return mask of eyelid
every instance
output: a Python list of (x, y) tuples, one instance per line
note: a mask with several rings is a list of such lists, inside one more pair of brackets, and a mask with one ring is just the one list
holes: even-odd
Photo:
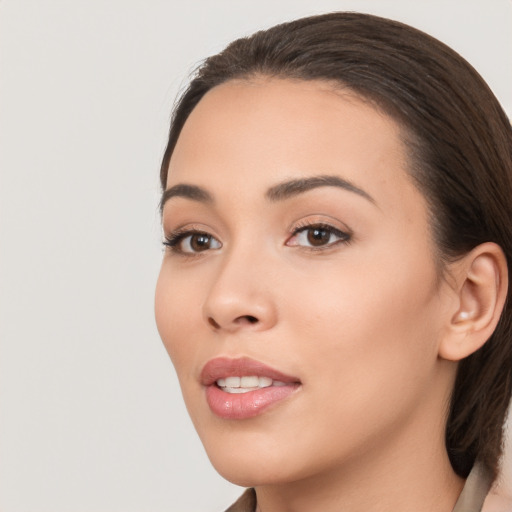
[(348, 225), (336, 218), (325, 214), (312, 214), (303, 217), (293, 223), (288, 231), (292, 234), (302, 229), (310, 227), (321, 226), (335, 230), (348, 235), (353, 236), (353, 231)]
[(192, 232), (206, 233), (211, 235), (216, 238), (219, 237), (214, 233), (215, 231), (212, 227), (202, 223), (192, 222), (185, 222), (183, 223), (176, 223), (176, 227), (172, 227), (169, 225), (164, 224), (163, 228), (164, 236), (167, 238), (187, 233)]

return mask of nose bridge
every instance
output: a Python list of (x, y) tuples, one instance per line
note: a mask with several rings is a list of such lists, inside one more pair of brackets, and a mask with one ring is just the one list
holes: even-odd
[(229, 248), (222, 254), (214, 277), (204, 303), (203, 314), (206, 322), (215, 329), (220, 330), (234, 331), (244, 328), (250, 328), (254, 330), (264, 330), (273, 326), (278, 318), (270, 281), (271, 271), (271, 259), (256, 247), (254, 243), (240, 241)]

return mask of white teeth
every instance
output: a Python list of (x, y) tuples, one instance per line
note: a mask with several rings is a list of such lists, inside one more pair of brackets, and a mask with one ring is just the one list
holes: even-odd
[(239, 388), (241, 384), (241, 378), (239, 377), (227, 377), (225, 380), (225, 385), (226, 387), (235, 388)]
[(259, 377), (259, 380), (258, 387), (262, 388), (272, 386), (273, 382), (274, 381), (270, 378), (266, 377)]
[(252, 387), (250, 388), (258, 387), (259, 381), (258, 377), (256, 376), (242, 376), (240, 380), (240, 386), (245, 388)]
[(273, 386), (285, 386), (285, 382), (275, 381), (268, 377), (248, 376), (237, 377), (233, 376), (222, 379), (217, 379), (216, 384), (224, 391), (230, 393), (244, 393), (258, 389)]

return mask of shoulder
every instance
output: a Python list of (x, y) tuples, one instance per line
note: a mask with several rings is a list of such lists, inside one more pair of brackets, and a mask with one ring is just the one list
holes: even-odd
[(491, 492), (487, 496), (482, 509), (482, 512), (512, 512), (512, 497), (503, 496)]
[(239, 499), (224, 512), (254, 512), (256, 509), (256, 495), (254, 489), (250, 488), (245, 491)]

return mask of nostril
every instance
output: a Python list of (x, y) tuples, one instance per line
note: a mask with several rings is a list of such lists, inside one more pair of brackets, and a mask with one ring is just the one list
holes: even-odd
[(255, 324), (259, 322), (258, 318), (255, 317), (250, 315), (244, 315), (239, 317), (234, 321), (238, 324)]
[[(259, 319), (251, 315), (243, 315), (234, 319), (232, 323), (233, 326), (239, 326), (246, 325), (250, 324), (251, 325), (259, 323)], [(216, 330), (222, 329), (224, 324), (220, 324), (212, 317), (208, 317), (207, 320), (208, 324)], [(229, 329), (229, 322), (225, 327)]]
[(216, 329), (219, 329), (220, 327), (220, 325), (211, 317), (208, 318), (208, 323), (213, 327)]

